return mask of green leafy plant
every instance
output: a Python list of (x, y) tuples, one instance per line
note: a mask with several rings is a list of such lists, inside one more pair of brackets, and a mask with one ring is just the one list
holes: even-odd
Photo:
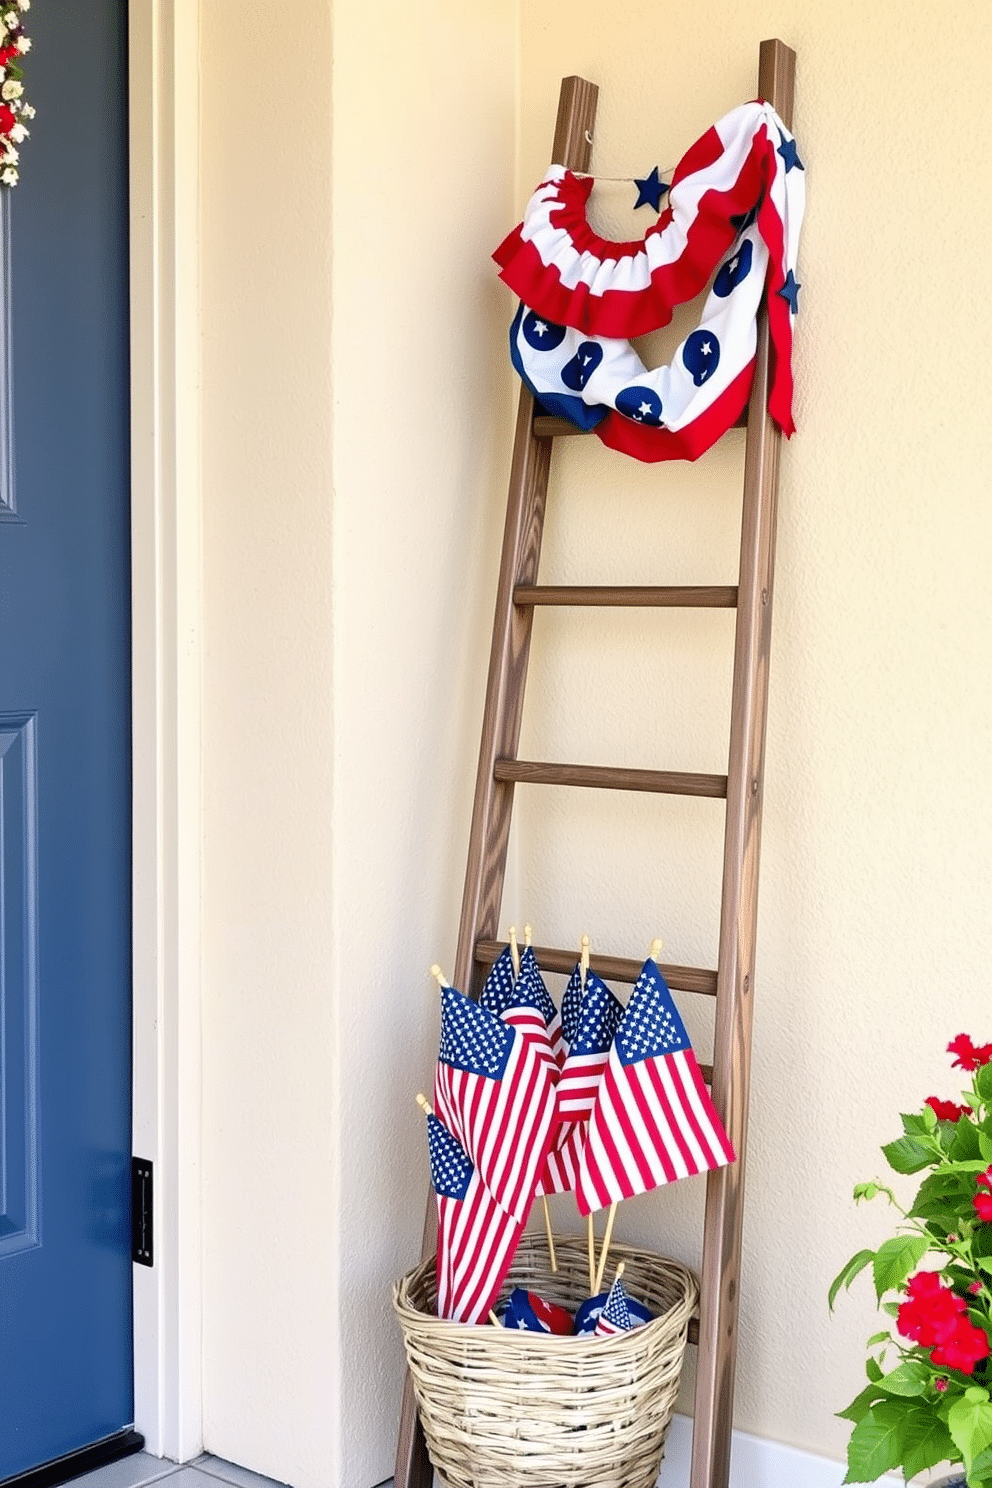
[(992, 1488), (992, 1134), (992, 1044), (977, 1046), (963, 1033), (947, 1045), (955, 1066), (971, 1073), (973, 1083), (960, 1104), (931, 1096), (918, 1113), (902, 1116), (903, 1134), (881, 1148), (891, 1169), (901, 1176), (927, 1172), (908, 1211), (901, 1207), (892, 1189), (878, 1181), (858, 1184), (853, 1191), (857, 1203), (882, 1197), (902, 1215), (895, 1234), (875, 1250), (861, 1250), (847, 1262), (829, 1288), (829, 1305), (863, 1271), (871, 1267), (878, 1305), (895, 1323), (867, 1340), (867, 1384), (839, 1416), (853, 1423), (845, 1483), (867, 1483), (899, 1467), (907, 1479), (942, 1463), (962, 1464), (968, 1488)]

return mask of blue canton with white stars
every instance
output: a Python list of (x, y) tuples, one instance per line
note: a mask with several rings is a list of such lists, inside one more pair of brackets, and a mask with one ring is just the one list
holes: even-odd
[(692, 1047), (666, 982), (656, 964), (649, 959), (642, 969), (616, 1036), (616, 1048), (622, 1064), (628, 1066), (644, 1059), (672, 1054)]
[(534, 1007), (540, 1012), (546, 1025), (550, 1025), (557, 1011), (541, 975), (532, 949), (528, 947), (524, 950), (521, 960), (521, 974), (518, 986), (518, 992), (513, 1005), (517, 1006), (526, 1005)]
[(570, 1049), (571, 1054), (590, 1056), (607, 1052), (610, 1048), (624, 1015), (624, 1007), (597, 975), (590, 970), (587, 974), (585, 991), (575, 1037)]
[(602, 1314), (603, 1318), (615, 1327), (622, 1330), (630, 1330), (634, 1325), (628, 1305), (627, 1293), (618, 1279), (612, 1286)]
[(479, 998), (480, 1005), (499, 1018), (513, 1002), (515, 977), (510, 949), (507, 945), (496, 960), (486, 980)]
[(473, 1166), (459, 1143), (433, 1113), (427, 1116), (428, 1145), (432, 1180), (436, 1193), (440, 1196), (463, 1200), (474, 1172)]
[(442, 1008), (439, 1058), (445, 1063), (473, 1074), (499, 1080), (504, 1074), (513, 1046), (515, 1031), (486, 1009), (475, 1003), (454, 988), (443, 987), (442, 992)]
[(578, 1026), (582, 1001), (582, 991), (580, 967), (577, 963), (562, 996), (561, 1021), (563, 1036), (570, 1046), (573, 1042)]

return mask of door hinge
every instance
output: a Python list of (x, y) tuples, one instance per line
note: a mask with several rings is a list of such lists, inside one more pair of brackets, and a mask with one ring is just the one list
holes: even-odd
[(153, 1266), (153, 1166), (150, 1161), (132, 1157), (132, 1261), (147, 1266)]

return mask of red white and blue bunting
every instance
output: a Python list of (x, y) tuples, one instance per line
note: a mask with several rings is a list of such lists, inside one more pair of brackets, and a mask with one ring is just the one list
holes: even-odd
[[(596, 433), (608, 445), (646, 461), (697, 457), (732, 425), (746, 405), (753, 376), (758, 308), (766, 303), (772, 347), (771, 416), (786, 435), (792, 434), (792, 330), (800, 288), (795, 275), (799, 234), (805, 203), (805, 175), (793, 137), (770, 105), (755, 101), (731, 111), (690, 148), (673, 173), (668, 206), (641, 240), (623, 243), (603, 239), (591, 230), (584, 211), (595, 180), (553, 165), (530, 200), (523, 220), (494, 253), (502, 278), (523, 301), (511, 328), (511, 355), (518, 373), (544, 408)], [(699, 324), (682, 342), (669, 366), (648, 370), (628, 340), (669, 324), (675, 307), (698, 295), (712, 281)]]

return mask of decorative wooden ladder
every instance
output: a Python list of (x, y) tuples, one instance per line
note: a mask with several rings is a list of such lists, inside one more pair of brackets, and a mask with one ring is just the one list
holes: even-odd
[[(759, 321), (755, 377), (747, 413), (740, 565), (738, 587), (548, 587), (537, 580), (553, 439), (581, 433), (568, 422), (538, 413), (526, 388), (520, 394), (474, 808), (454, 976), (456, 985), (477, 998), (486, 973), (501, 949), (497, 935), (515, 783), (530, 782), (727, 798), (718, 971), (664, 964), (663, 973), (673, 989), (716, 997), (712, 1094), (738, 1156), (738, 1162), (708, 1174), (704, 1227), (700, 1316), (689, 1332), (698, 1349), (690, 1488), (728, 1488), (736, 1353), (753, 991), (753, 976), (780, 436), (768, 416), (769, 336), (763, 311)], [(534, 608), (539, 605), (601, 606), (736, 607), (737, 615), (728, 772), (727, 776), (531, 762), (517, 759)], [(577, 171), (588, 171), (598, 88), (579, 77), (563, 79), (552, 159)], [(400, 1426), (394, 1488), (431, 1488), (432, 1474), (408, 1376)], [(779, 40), (768, 40), (760, 46), (758, 92), (791, 128), (796, 55)], [(591, 965), (604, 978), (634, 983), (641, 963), (616, 957), (592, 956)], [(534, 948), (542, 969), (569, 974), (575, 962), (575, 949)], [(435, 1249), (436, 1211), (429, 1199), (422, 1253)]]

